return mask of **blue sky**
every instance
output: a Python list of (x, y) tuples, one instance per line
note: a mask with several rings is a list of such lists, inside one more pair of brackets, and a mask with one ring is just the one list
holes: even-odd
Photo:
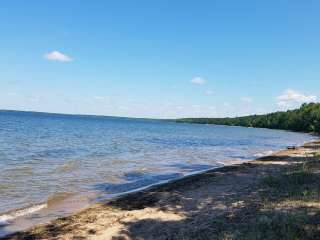
[(191, 1), (173, 0), (149, 1), (138, 0), (90, 1), (48, 1), (1, 1), (0, 14), (0, 44), (1, 48), (0, 61), (0, 109), (9, 109), (138, 117), (170, 118), (175, 117), (211, 117), (236, 116), (282, 110), (299, 106), (302, 102), (315, 101), (320, 94), (320, 1), (303, 1), (285, 0), (253, 1)]

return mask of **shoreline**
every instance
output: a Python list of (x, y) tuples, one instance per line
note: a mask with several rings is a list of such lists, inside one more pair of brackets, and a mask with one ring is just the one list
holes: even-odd
[[(49, 224), (50, 222), (77, 214), (95, 205), (104, 204), (117, 199), (126, 198), (127, 195), (138, 193), (151, 190), (169, 184), (182, 181), (183, 179), (203, 174), (207, 172), (223, 170), (226, 167), (242, 164), (262, 158), (284, 150), (285, 149), (278, 149), (280, 150), (268, 151), (265, 152), (271, 152), (261, 156), (256, 156), (252, 159), (242, 160), (231, 160), (226, 163), (220, 162), (221, 166), (217, 166), (188, 173), (173, 179), (164, 180), (148, 185), (134, 189), (118, 193), (111, 193), (106, 196), (99, 196), (98, 193), (88, 192), (87, 195), (83, 193), (78, 195), (70, 193), (71, 197), (66, 197), (57, 202), (53, 207), (50, 203), (50, 198), (46, 201), (37, 203), (24, 208), (11, 210), (0, 215), (0, 239), (10, 236), (19, 232), (24, 232), (37, 226)], [(13, 220), (14, 223), (17, 218), (18, 222), (18, 226), (11, 227), (8, 223)], [(1, 221), (1, 216), (8, 216), (9, 220)], [(55, 212), (64, 212), (54, 217), (46, 216), (49, 215), (55, 215)], [(7, 229), (1, 233), (1, 227), (8, 228), (8, 233), (5, 233)], [(33, 215), (36, 215), (36, 219), (33, 219)], [(303, 144), (310, 142), (306, 140)], [(28, 212), (25, 214), (20, 214), (23, 212)], [(29, 223), (31, 219), (32, 223)]]
[[(191, 194), (192, 201), (203, 204), (208, 201), (202, 197), (203, 193), (207, 197), (221, 198), (221, 193), (230, 188), (244, 187), (236, 181), (237, 175), (243, 172), (255, 170), (251, 176), (255, 179), (260, 179), (264, 174), (256, 172), (261, 168), (265, 170), (278, 172), (277, 167), (286, 167), (287, 162), (286, 159), (296, 156), (307, 155), (313, 153), (320, 145), (320, 141), (313, 141), (291, 150), (281, 150), (269, 156), (261, 157), (254, 160), (249, 160), (245, 162), (206, 170), (163, 183), (159, 183), (126, 193), (124, 193), (119, 196), (105, 201), (101, 203), (94, 204), (83, 210), (75, 213), (70, 216), (57, 219), (45, 224), (38, 225), (25, 231), (14, 233), (1, 239), (72, 239), (76, 236), (82, 236), (87, 239), (110, 239), (116, 236), (126, 236), (122, 239), (133, 239), (142, 232), (146, 232), (145, 237), (149, 236), (148, 229), (140, 229), (137, 234), (132, 231), (128, 231), (128, 222), (133, 222), (132, 219), (136, 222), (143, 221), (147, 218), (156, 219), (163, 219), (165, 223), (169, 220), (175, 222), (183, 221), (189, 213), (197, 209), (196, 205), (192, 204), (194, 209), (184, 209), (189, 207), (182, 203), (183, 212), (176, 206), (181, 202), (188, 202), (179, 195)], [(245, 189), (255, 182), (252, 178), (245, 180)], [(198, 192), (197, 187), (202, 188), (207, 191)], [(241, 191), (237, 189), (234, 194), (241, 195)], [(220, 204), (228, 201), (228, 199), (220, 200)], [(270, 159), (276, 159), (272, 165)], [(265, 169), (268, 165), (270, 169)], [(171, 206), (169, 209), (167, 205)]]
[[(80, 195), (73, 195), (72, 197), (63, 199), (57, 203), (54, 207), (50, 206), (50, 197), (48, 201), (38, 203), (24, 208), (16, 209), (11, 210), (0, 215), (0, 239), (13, 235), (20, 232), (24, 232), (41, 225), (46, 225), (53, 221), (63, 218), (78, 214), (93, 206), (108, 203), (108, 202), (120, 199), (125, 198), (129, 195), (134, 194), (138, 194), (141, 192), (152, 190), (162, 186), (163, 185), (172, 184), (176, 182), (179, 182), (186, 178), (195, 176), (203, 174), (207, 172), (216, 171), (222, 168), (229, 167), (238, 164), (243, 164), (257, 159), (261, 157), (259, 157), (249, 160), (234, 160), (230, 161), (230, 164), (226, 164), (222, 166), (218, 166), (207, 169), (191, 172), (176, 178), (165, 180), (155, 183), (134, 189), (119, 193), (111, 194), (107, 196), (100, 196), (92, 194), (100, 200), (92, 200), (95, 198), (93, 196), (84, 198), (84, 194)], [(27, 224), (28, 227), (18, 227), (19, 230), (5, 234), (1, 234), (1, 227), (5, 227), (10, 226), (9, 222), (13, 220), (18, 219), (24, 225), (27, 220), (32, 218), (32, 215), (39, 215), (39, 213), (44, 220), (36, 221), (36, 224)], [(46, 216), (54, 213), (54, 211), (60, 211), (68, 207), (68, 210), (60, 216), (52, 218)], [(1, 217), (4, 216), (8, 216), (8, 220), (2, 220)], [(71, 203), (75, 201), (77, 202), (75, 205), (79, 202), (79, 206), (75, 206)], [(45, 211), (44, 215), (42, 211)], [(27, 214), (23, 214), (24, 211)], [(82, 201), (85, 203), (80, 203)]]
[[(212, 166), (211, 168), (190, 172), (175, 178), (164, 180), (134, 189), (118, 193), (111, 193), (106, 196), (101, 195), (100, 197), (98, 193), (90, 192), (78, 194), (66, 193), (59, 193), (55, 194), (46, 201), (30, 205), (29, 206), (17, 209), (13, 209), (3, 213), (0, 216), (0, 239), (9, 236), (18, 232), (23, 232), (40, 225), (48, 224), (52, 221), (62, 218), (69, 217), (85, 210), (90, 207), (98, 204), (102, 204), (121, 198), (125, 197), (128, 195), (145, 191), (151, 190), (160, 186), (173, 183), (195, 175), (200, 175), (207, 172), (216, 171), (222, 168), (232, 166), (238, 164), (242, 164), (259, 159), (260, 158), (283, 150), (279, 150), (269, 151), (261, 156), (256, 156), (252, 159), (240, 160), (232, 160), (225, 162), (218, 162), (219, 166)], [(59, 198), (52, 206), (51, 202), (53, 198)], [(57, 211), (59, 214), (55, 215)], [(11, 221), (14, 225), (10, 224)], [(6, 219), (2, 218), (6, 216)], [(56, 215), (53, 217), (49, 216)], [(303, 142), (307, 143), (308, 141)]]
[[(74, 194), (70, 194), (71, 197), (68, 197), (61, 199), (52, 207), (50, 203), (50, 198), (46, 201), (31, 205), (27, 207), (17, 209), (13, 209), (3, 213), (0, 215), (0, 239), (13, 235), (20, 232), (24, 232), (40, 225), (44, 225), (56, 220), (77, 214), (93, 206), (110, 202), (118, 199), (125, 198), (129, 195), (146, 191), (179, 181), (189, 177), (202, 174), (210, 171), (214, 171), (237, 164), (241, 164), (258, 159), (256, 158), (249, 160), (233, 160), (226, 164), (221, 163), (222, 165), (202, 170), (191, 172), (176, 178), (161, 181), (135, 189), (113, 194), (108, 194), (108, 196), (100, 196), (96, 193), (88, 193), (91, 196), (89, 197), (83, 193), (78, 195)], [(43, 220), (35, 220), (36, 224), (27, 224), (28, 227), (23, 227), (19, 226), (16, 231), (10, 231), (6, 234), (1, 234), (1, 227), (10, 227), (9, 222), (18, 219), (18, 222), (22, 222), (23, 226), (27, 220), (32, 219), (32, 215), (40, 215)], [(51, 218), (45, 215), (50, 215), (55, 214), (55, 211), (62, 211), (67, 210), (58, 217)], [(6, 215), (9, 219), (3, 220), (1, 217), (5, 217)]]

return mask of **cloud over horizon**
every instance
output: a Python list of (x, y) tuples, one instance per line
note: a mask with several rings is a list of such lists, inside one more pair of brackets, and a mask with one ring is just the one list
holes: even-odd
[(206, 90), (205, 93), (207, 96), (213, 95), (214, 92), (211, 90)]
[(58, 51), (52, 51), (52, 52), (45, 54), (44, 57), (46, 59), (52, 61), (69, 62), (75, 60), (69, 56)]
[(277, 97), (278, 102), (276, 103), (280, 106), (289, 106), (292, 104), (302, 103), (306, 103), (316, 101), (317, 97), (318, 96), (312, 95), (306, 95), (299, 92), (295, 90), (290, 89), (286, 89), (288, 90), (283, 91), (283, 93)]
[(190, 82), (193, 84), (199, 85), (203, 85), (207, 82), (206, 81), (204, 78), (197, 76), (193, 78), (192, 78)]
[(252, 103), (253, 101), (253, 99), (249, 97), (242, 97), (239, 99), (243, 102), (248, 103)]

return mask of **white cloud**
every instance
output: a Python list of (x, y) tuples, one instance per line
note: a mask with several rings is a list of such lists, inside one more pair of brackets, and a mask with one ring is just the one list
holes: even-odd
[(205, 94), (209, 96), (212, 95), (213, 95), (214, 92), (212, 90), (209, 90), (205, 91)]
[(231, 105), (227, 102), (225, 102), (224, 101), (223, 106), (228, 107)]
[(55, 51), (48, 53), (44, 55), (44, 58), (48, 60), (53, 61), (68, 62), (73, 61), (73, 58), (69, 57), (69, 56), (58, 51)]
[(283, 101), (279, 101), (278, 103), (277, 101), (277, 105), (283, 107), (288, 107), (290, 104), (287, 102)]
[(240, 100), (246, 103), (252, 103), (253, 101), (253, 99), (249, 97), (241, 97)]
[(98, 96), (94, 96), (92, 97), (96, 100), (104, 100), (105, 98), (106, 97)]
[(26, 100), (33, 103), (38, 103), (42, 101), (43, 101), (43, 97), (39, 96), (34, 96), (30, 95), (32, 96), (25, 96)]
[(200, 108), (202, 106), (195, 104), (190, 107), (194, 108)]
[(207, 82), (206, 81), (204, 78), (197, 76), (193, 78), (192, 78), (190, 82), (194, 84), (201, 85), (203, 85)]
[(126, 111), (130, 109), (129, 107), (125, 106), (119, 106), (118, 109), (122, 111)]
[(278, 102), (276, 103), (280, 106), (289, 106), (294, 103), (303, 103), (316, 101), (317, 97), (314, 95), (307, 95), (300, 93), (297, 91), (290, 89), (286, 89), (281, 95), (277, 97)]
[(16, 92), (8, 92), (7, 95), (10, 96), (14, 96), (15, 97), (20, 95)]

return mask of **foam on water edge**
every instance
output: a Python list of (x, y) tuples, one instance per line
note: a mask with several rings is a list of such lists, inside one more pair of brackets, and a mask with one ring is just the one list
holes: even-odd
[(266, 156), (268, 156), (274, 153), (274, 151), (268, 150), (270, 151), (266, 151), (254, 154), (254, 157), (258, 158)]
[(22, 209), (16, 210), (6, 214), (0, 215), (0, 226), (8, 225), (12, 221), (19, 217), (31, 214), (38, 211), (48, 207), (47, 203), (45, 203), (43, 204), (33, 205), (33, 206)]

